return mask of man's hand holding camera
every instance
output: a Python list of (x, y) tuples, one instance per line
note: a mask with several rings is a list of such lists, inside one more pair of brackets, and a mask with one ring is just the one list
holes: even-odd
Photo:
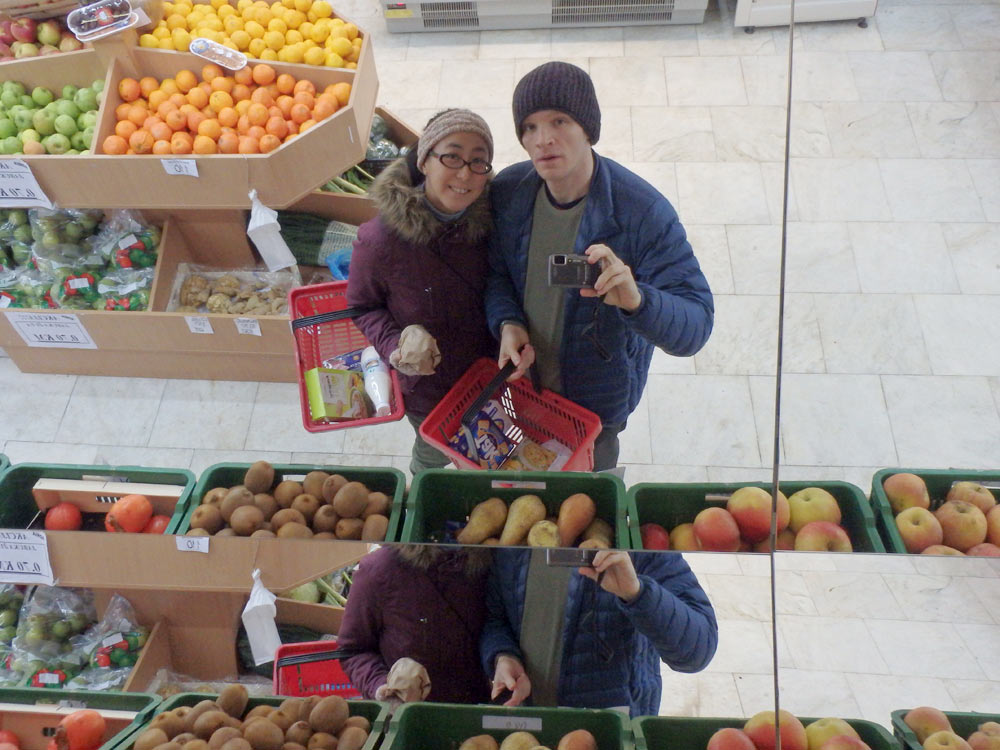
[(619, 307), (628, 312), (633, 312), (638, 309), (642, 301), (642, 294), (638, 287), (630, 267), (617, 257), (611, 248), (601, 243), (590, 246), (585, 252), (589, 263), (600, 263), (602, 270), (593, 289), (580, 289), (580, 295), (586, 297), (603, 297), (604, 303)]
[(641, 585), (630, 557), (626, 552), (606, 550), (599, 550), (595, 556), (591, 566), (578, 568), (578, 573), (595, 581), (605, 590), (627, 603), (636, 599), (641, 591)]

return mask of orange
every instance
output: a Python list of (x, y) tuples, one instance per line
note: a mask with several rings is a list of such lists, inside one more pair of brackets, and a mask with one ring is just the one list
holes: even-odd
[(289, 74), (282, 74), (277, 76), (276, 83), (278, 90), (281, 94), (290, 94), (294, 91), (295, 81), (294, 77)]
[(261, 153), (268, 153), (276, 149), (281, 145), (281, 141), (276, 135), (266, 134), (260, 138), (259, 147)]
[(265, 131), (269, 134), (282, 138), (287, 134), (288, 130), (287, 125), (283, 117), (279, 116), (273, 116), (268, 119), (265, 125)]
[(201, 75), (203, 81), (210, 82), (215, 78), (224, 75), (223, 71), (217, 64), (207, 64), (202, 68)]
[(127, 119), (130, 110), (132, 105), (127, 102), (123, 102), (117, 106), (115, 111), (116, 119), (120, 121)]
[(278, 88), (276, 83), (271, 83), (265, 87), (268, 91), (272, 97), (276, 99), (281, 93)]
[(156, 110), (164, 102), (169, 101), (169, 95), (161, 90), (158, 89), (150, 94), (148, 98), (149, 108)]
[(218, 152), (226, 154), (233, 154), (238, 153), (239, 145), (239, 136), (232, 133), (222, 133), (218, 140)]
[(115, 127), (115, 134), (126, 140), (138, 129), (138, 125), (127, 119), (118, 122)]
[(300, 124), (311, 118), (311, 110), (304, 104), (296, 103), (291, 107), (290, 118), (295, 123)]
[(263, 136), (267, 134), (263, 127), (259, 126), (252, 126), (248, 129), (247, 136), (256, 139), (254, 140), (259, 140)]
[(161, 141), (168, 142), (174, 131), (164, 122), (157, 122), (149, 130), (156, 141)]
[(238, 83), (233, 88), (231, 94), (233, 98), (234, 102), (238, 102), (250, 99), (252, 91), (248, 85)]
[(251, 96), (251, 102), (260, 103), (266, 106), (270, 106), (274, 103), (274, 99), (270, 92), (265, 88), (261, 87), (254, 90)]
[(299, 131), (299, 124), (291, 120), (287, 120), (286, 123), (288, 130), (289, 134), (297, 134)]
[(238, 152), (241, 154), (246, 154), (259, 153), (259, 143), (257, 139), (245, 135), (239, 137), (239, 141)]
[(179, 106), (173, 102), (166, 100), (159, 105), (156, 109), (156, 115), (165, 121), (166, 115), (170, 112), (179, 110)]
[(164, 120), (167, 126), (173, 131), (178, 131), (187, 127), (187, 117), (186, 113), (179, 110), (175, 110), (166, 113)]
[(336, 97), (341, 106), (346, 106), (348, 102), (351, 92), (351, 84), (344, 82), (341, 82), (333, 84), (326, 89)]
[(232, 107), (234, 103), (232, 97), (228, 92), (222, 91), (214, 91), (209, 98), (209, 107), (216, 113), (227, 107)]
[(309, 119), (300, 124), (298, 132), (300, 134), (305, 133), (309, 129), (317, 124), (315, 120)]
[(292, 97), (287, 95), (281, 95), (276, 101), (276, 106), (278, 106), (281, 111), (284, 118), (288, 119), (293, 104), (295, 103)]
[(247, 66), (236, 71), (233, 75), (234, 79), (237, 84), (250, 85), (253, 81), (251, 66)]
[(213, 139), (204, 135), (197, 135), (194, 140), (193, 145), (193, 153), (198, 154), (213, 154), (217, 152), (217, 145)]
[(193, 145), (193, 139), (189, 133), (185, 132), (175, 132), (172, 137), (170, 142), (171, 148), (171, 152), (175, 154), (186, 154), (191, 153)]
[(130, 109), (128, 115), (128, 119), (134, 123), (137, 127), (142, 125), (145, 120), (148, 116), (148, 112), (145, 107), (140, 106), (136, 104), (133, 104)]
[(203, 113), (199, 111), (190, 112), (187, 117), (187, 126), (189, 131), (193, 133), (197, 133), (198, 127), (203, 120), (207, 119)]
[(248, 99), (245, 100), (237, 101), (234, 106), (234, 108), (238, 115), (241, 116), (245, 115), (252, 104), (252, 102)]
[(130, 147), (137, 154), (145, 154), (151, 152), (154, 143), (154, 139), (151, 133), (147, 130), (143, 129), (139, 129), (130, 136), (128, 142)]
[(142, 92), (139, 82), (132, 78), (126, 77), (118, 83), (118, 93), (122, 100), (126, 102), (132, 102), (139, 98)]
[(228, 93), (231, 93), (236, 82), (234, 78), (222, 75), (216, 77), (211, 80), (210, 84), (214, 92), (215, 91), (224, 91)]
[(179, 93), (179, 89), (176, 82), (173, 78), (167, 78), (162, 81), (160, 85), (160, 89), (168, 94)]
[(221, 127), (219, 121), (215, 119), (206, 119), (199, 123), (197, 130), (198, 137), (205, 136), (210, 138), (213, 140), (217, 140), (221, 134)]
[(159, 88), (159, 82), (154, 77), (148, 76), (143, 78), (138, 82), (142, 97), (148, 97), (150, 93), (151, 93)]
[(264, 64), (258, 64), (253, 67), (252, 74), (253, 80), (258, 84), (264, 86), (269, 84), (275, 80), (276, 76), (275, 70), (271, 66)]
[(216, 112), (210, 106), (206, 106), (200, 110), (203, 115), (208, 118), (213, 118), (216, 116)]
[(299, 91), (294, 94), (293, 99), (295, 103), (303, 104), (311, 110), (315, 104), (315, 97), (310, 93), (306, 91)]
[(297, 137), (297, 134), (293, 133), (290, 133), (284, 140), (285, 144)]
[(248, 116), (244, 114), (239, 119), (237, 125), (237, 132), (241, 135), (245, 135), (248, 131), (250, 127)]
[(152, 126), (163, 122), (162, 118), (155, 115), (148, 115), (144, 120), (141, 127), (148, 130), (151, 130)]
[(156, 155), (164, 155), (172, 153), (170, 140), (156, 140), (153, 145), (152, 149), (152, 153)]
[(184, 104), (188, 101), (187, 97), (185, 95), (178, 92), (170, 95), (168, 101), (174, 104), (178, 108)]
[(304, 91), (309, 93), (314, 96), (316, 91), (315, 85), (310, 80), (300, 80), (293, 86), (293, 93), (298, 93)]
[(325, 119), (337, 111), (338, 107), (335, 102), (331, 103), (329, 99), (321, 97), (316, 103), (312, 111), (312, 118), (318, 121)]
[(261, 125), (265, 124), (269, 116), (268, 109), (265, 105), (258, 103), (252, 103), (247, 111), (247, 117), (250, 125)]
[(199, 109), (207, 105), (209, 97), (204, 90), (196, 86), (187, 93), (187, 101), (192, 105)]
[(280, 117), (284, 120), (284, 114), (280, 108), (275, 105), (268, 108), (268, 118), (275, 117)]
[(196, 75), (191, 70), (183, 69), (176, 74), (174, 78), (176, 84), (180, 92), (185, 94), (199, 84)]
[(127, 155), (135, 155), (136, 152), (133, 149), (129, 148), (125, 151), (126, 156)]
[(105, 154), (120, 155), (126, 153), (128, 146), (127, 140), (119, 135), (110, 135), (103, 140), (102, 150)]
[(197, 107), (189, 103), (186, 103), (180, 107), (179, 111), (185, 114), (185, 116), (190, 112), (195, 111), (199, 111)]
[(231, 107), (226, 107), (218, 112), (218, 120), (221, 125), (227, 127), (235, 127), (239, 118), (237, 111)]

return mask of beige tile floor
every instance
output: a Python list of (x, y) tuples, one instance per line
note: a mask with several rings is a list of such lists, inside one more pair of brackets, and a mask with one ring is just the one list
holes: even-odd
[[(794, 479), (845, 479), (867, 489), (880, 466), (997, 468), (1000, 463), (1000, 14), (998, 0), (883, 0), (867, 30), (848, 22), (800, 25), (795, 36), (781, 445), (782, 476)], [(788, 29), (734, 30), (732, 4), (712, 2), (704, 24), (693, 26), (391, 35), (372, 0), (340, 0), (335, 7), (373, 34), (381, 85), (378, 101), (417, 127), (442, 106), (470, 106), (485, 115), (494, 130), (498, 167), (522, 159), (510, 118), (510, 98), (519, 76), (548, 59), (570, 60), (591, 72), (602, 104), (601, 153), (621, 161), (656, 186), (675, 204), (716, 295), (717, 323), (711, 342), (692, 359), (655, 356), (647, 391), (622, 438), (627, 482), (768, 480), (771, 466), (788, 42)], [(781, 699), (798, 714), (864, 717), (887, 725), (889, 710), (917, 704), (1000, 713), (1000, 568), (985, 561), (797, 554), (777, 558)], [(0, 357), (0, 447), (12, 460), (186, 466), (197, 472), (218, 461), (256, 459), (406, 466), (412, 432), (405, 424), (311, 436), (300, 428), (295, 385), (27, 375)], [(772, 704), (767, 559), (699, 554), (690, 559), (719, 611), (722, 640), (715, 662), (701, 675), (665, 674), (664, 714), (746, 715)]]

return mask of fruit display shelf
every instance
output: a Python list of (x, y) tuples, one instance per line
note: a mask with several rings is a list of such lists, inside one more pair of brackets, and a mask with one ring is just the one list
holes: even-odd
[[(671, 484), (667, 483), (643, 483), (632, 486), (628, 491), (629, 529), (633, 549), (643, 549), (640, 527), (646, 523), (657, 523), (669, 531), (680, 524), (693, 522), (699, 512), (712, 506), (725, 508), (725, 501), (711, 502), (706, 500), (706, 495), (727, 496), (741, 487), (758, 487), (770, 492), (770, 483), (747, 482), (743, 483)], [(854, 552), (884, 552), (885, 548), (877, 532), (872, 512), (861, 489), (849, 483), (832, 481), (796, 481), (779, 483), (782, 493), (787, 497), (807, 487), (818, 487), (826, 490), (836, 498), (842, 514), (841, 524), (850, 538)]]
[[(951, 725), (952, 730), (962, 738), (966, 739), (972, 734), (977, 731), (980, 725), (987, 722), (1000, 722), (1000, 714), (993, 714), (973, 712), (955, 712), (945, 711), (944, 714)], [(891, 719), (893, 732), (903, 750), (923, 750), (923, 746), (911, 728), (905, 723), (904, 718), (910, 709), (899, 709), (891, 712)]]
[[(740, 718), (722, 718), (639, 716), (631, 720), (636, 750), (705, 750), (713, 733), (724, 728), (743, 728), (748, 719)], [(861, 740), (873, 750), (897, 750), (898, 746), (892, 735), (881, 725), (866, 720), (846, 719), (847, 723), (857, 732)], [(805, 726), (817, 719), (800, 717), (801, 721)]]
[[(877, 471), (873, 477), (870, 496), (870, 502), (878, 531), (888, 552), (903, 554), (908, 554), (902, 538), (899, 533), (892, 510), (882, 484), (889, 476), (900, 473), (914, 474), (922, 478), (926, 484), (930, 500), (930, 510), (934, 511), (943, 503), (953, 483), (959, 481), (986, 482), (995, 483), (1000, 482), (1000, 470), (989, 470), (985, 471), (949, 469), (893, 468), (884, 468)], [(994, 496), (1000, 497), (995, 490)]]

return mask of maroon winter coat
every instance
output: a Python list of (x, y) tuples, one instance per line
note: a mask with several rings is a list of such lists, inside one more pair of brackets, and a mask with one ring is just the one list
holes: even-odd
[(413, 324), (423, 325), (436, 340), (442, 357), (433, 376), (399, 376), (407, 413), (424, 418), (478, 357), (493, 355), (497, 345), (487, 329), (483, 299), (487, 269), (487, 240), (492, 227), (486, 190), (458, 220), (444, 224), (428, 208), (423, 191), (412, 183), (407, 161), (400, 158), (379, 175), (370, 193), (380, 214), (360, 227), (350, 263), (347, 296), (348, 305), (375, 309), (354, 319), (357, 325), (387, 363), (404, 327)]
[(401, 657), (410, 657), (425, 667), (431, 680), (431, 690), (427, 700), (439, 702), (476, 703), (489, 701), (489, 683), (479, 660), (479, 639), (486, 616), (485, 589), (490, 557), (488, 551), (407, 545), (402, 547), (383, 547), (363, 558), (352, 583), (338, 638), (338, 648), (366, 652), (342, 661), (342, 665), (354, 686), (368, 699), (373, 699), (377, 688), (386, 682), (389, 669)]

